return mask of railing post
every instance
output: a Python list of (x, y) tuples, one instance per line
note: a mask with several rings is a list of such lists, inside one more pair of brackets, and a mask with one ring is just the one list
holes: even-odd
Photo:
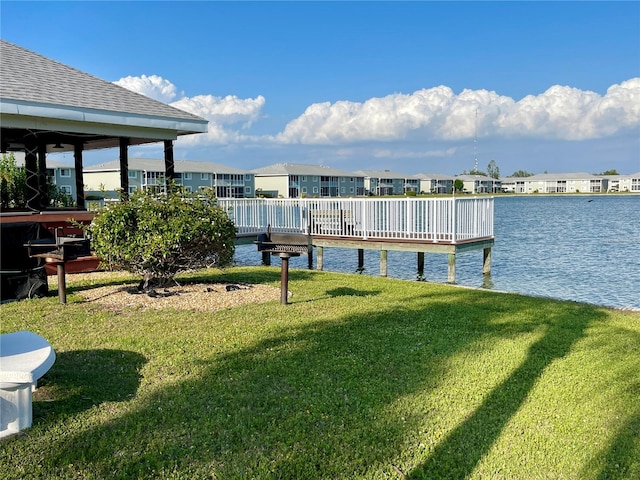
[(363, 239), (366, 240), (368, 239), (368, 231), (369, 227), (367, 222), (368, 218), (365, 199), (360, 201), (361, 209), (361, 221), (362, 227)]
[[(452, 209), (453, 211), (451, 216), (452, 220), (452, 239), (451, 243), (456, 243), (457, 239), (457, 210), (456, 199), (454, 198), (451, 200), (453, 208)], [(455, 268), (454, 266), (454, 270), (455, 272)]]

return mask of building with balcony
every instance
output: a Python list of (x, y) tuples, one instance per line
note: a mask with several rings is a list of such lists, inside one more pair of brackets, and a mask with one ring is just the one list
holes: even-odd
[(432, 174), (420, 173), (413, 176), (413, 178), (418, 179), (419, 183), (419, 188), (418, 192), (422, 193), (443, 194), (447, 194), (453, 192), (454, 177), (452, 176), (440, 174)]
[(255, 177), (256, 195), (279, 198), (297, 198), (344, 197), (363, 196), (365, 191), (363, 177), (355, 173), (323, 166), (303, 164), (280, 163), (256, 169), (251, 171)]
[(640, 172), (628, 175), (616, 175), (606, 176), (608, 182), (607, 191), (612, 192), (640, 192)]
[[(387, 195), (404, 195), (407, 175), (387, 170), (382, 171), (368, 170), (360, 170), (355, 173), (364, 177), (364, 186), (365, 194), (370, 195), (382, 196)], [(417, 188), (416, 183), (413, 188)]]
[(502, 191), (501, 180), (482, 175), (460, 175), (455, 177), (454, 181), (458, 179), (463, 182), (463, 191), (466, 193), (476, 194), (485, 193), (494, 193)]
[(606, 192), (608, 188), (608, 178), (587, 173), (544, 173), (518, 179), (514, 193), (597, 193)]
[[(176, 160), (174, 165), (175, 171), (174, 180), (187, 191), (193, 192), (203, 189), (214, 189), (217, 197), (222, 198), (249, 198), (255, 195), (254, 177), (252, 173), (231, 167), (209, 162)], [(154, 159), (130, 158), (129, 163), (128, 173), (129, 193), (142, 189), (146, 190), (151, 188), (164, 191), (165, 185), (165, 171), (164, 160)], [(116, 199), (120, 186), (120, 162), (116, 160), (84, 168), (85, 190), (87, 194), (96, 196), (105, 195)]]

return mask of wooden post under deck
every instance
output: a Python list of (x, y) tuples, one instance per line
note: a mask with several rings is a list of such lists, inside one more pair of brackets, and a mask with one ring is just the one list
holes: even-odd
[(311, 270), (313, 269), (313, 246), (311, 245), (309, 245), (308, 254), (308, 269)]
[(448, 254), (448, 283), (455, 283), (456, 267), (455, 262), (456, 264), (456, 255), (454, 254)]
[(316, 269), (320, 271), (324, 270), (323, 269), (323, 247), (318, 245), (317, 250), (317, 264)]
[(491, 247), (488, 247), (483, 249), (483, 274), (488, 275), (486, 274), (490, 274), (491, 270)]
[(424, 252), (417, 252), (417, 273), (419, 277), (423, 277), (424, 275), (424, 262), (425, 256)]
[(387, 261), (388, 251), (386, 250), (380, 250), (380, 276), (387, 277)]

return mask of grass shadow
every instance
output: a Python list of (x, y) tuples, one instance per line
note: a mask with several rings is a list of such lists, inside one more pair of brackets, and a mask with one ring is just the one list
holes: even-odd
[(119, 402), (129, 400), (135, 395), (141, 380), (140, 371), (146, 362), (145, 358), (137, 352), (108, 349), (76, 350), (57, 353), (55, 363), (42, 380), (34, 394), (33, 411), (34, 419), (44, 417), (42, 421), (51, 421), (86, 410), (96, 405), (106, 402)]
[(625, 479), (640, 478), (640, 411), (627, 420), (619, 430), (616, 437), (606, 450), (602, 453), (601, 457), (602, 468), (598, 476), (598, 480), (615, 479)]
[[(79, 434), (70, 444), (91, 444), (91, 450), (83, 460), (69, 456), (68, 449), (52, 448), (49, 461), (57, 465), (80, 464), (93, 476), (112, 475), (114, 452), (137, 452), (129, 458), (118, 458), (118, 474), (113, 478), (144, 478), (176, 469), (185, 474), (205, 468), (224, 478), (347, 478), (365, 474), (369, 465), (382, 465), (390, 473), (399, 444), (414, 430), (419, 419), (389, 415), (389, 409), (401, 397), (437, 387), (449, 358), (472, 345), (481, 337), (510, 335), (531, 329), (530, 325), (504, 327), (492, 323), (493, 308), (469, 316), (467, 304), (477, 298), (475, 292), (462, 290), (447, 294), (441, 302), (431, 298), (427, 309), (408, 304), (420, 299), (401, 299), (384, 311), (345, 316), (334, 321), (319, 320), (297, 328), (286, 328), (248, 347), (202, 359), (197, 367), (199, 375), (189, 375), (150, 395), (135, 411)], [(464, 478), (495, 439), (548, 363), (566, 353), (593, 317), (583, 317), (566, 332), (561, 323), (574, 318), (547, 318), (548, 333), (531, 347), (528, 358), (502, 385), (497, 386), (480, 408), (441, 443), (422, 467), (411, 474), (412, 478)], [(456, 472), (438, 470), (438, 461), (451, 467), (451, 457), (460, 458), (461, 466)], [(282, 309), (274, 307), (262, 309), (265, 316), (282, 315)], [(115, 447), (108, 441), (117, 437), (121, 443)], [(288, 307), (287, 312), (294, 316), (301, 313)], [(354, 293), (350, 290), (336, 289), (338, 293)], [(523, 299), (522, 308), (532, 308)], [(580, 309), (569, 309), (578, 316)], [(145, 425), (141, 430), (130, 425)], [(550, 317), (553, 312), (539, 312)]]
[[(391, 294), (384, 290), (332, 286), (329, 282), (313, 289), (346, 299), (337, 303), (315, 298), (312, 310), (308, 304), (243, 306), (241, 315), (222, 313), (190, 317), (184, 324), (171, 324), (169, 328), (136, 340), (149, 354), (149, 375), (171, 376), (136, 399), (134, 406), (106, 421), (79, 429), (61, 439), (52, 437), (47, 450), (38, 453), (41, 464), (67, 478), (335, 478), (395, 478), (398, 455), (417, 434), (434, 439), (434, 447), (417, 458), (410, 478), (464, 478), (470, 475), (550, 364), (568, 353), (589, 325), (603, 317), (596, 309), (579, 305), (548, 303), (525, 297), (509, 297), (508, 306), (499, 303), (500, 295), (465, 289), (435, 288), (424, 294), (423, 285), (409, 285)], [(420, 405), (414, 411), (399, 407), (407, 397), (417, 396), (446, 404), (451, 399), (435, 399), (447, 381), (456, 381), (451, 362), (460, 356), (474, 356), (493, 342), (532, 337), (543, 329), (540, 338), (521, 343), (528, 345), (521, 364), (511, 367), (505, 380), (487, 388), (483, 401), (448, 430), (424, 431), (432, 413), (443, 405)], [(156, 313), (139, 314), (134, 320), (150, 328), (162, 328)], [(267, 282), (279, 280), (279, 269), (259, 269), (254, 276)], [(370, 311), (359, 297), (373, 294), (384, 297)], [(100, 392), (102, 379), (85, 373), (89, 390)], [(144, 356), (131, 351), (136, 369), (126, 367), (131, 374), (144, 364)], [(257, 282), (237, 272), (228, 276), (235, 282)], [(376, 288), (377, 280), (367, 279), (355, 286)], [(232, 334), (240, 329), (249, 339), (238, 340)], [(159, 351), (170, 348), (172, 355), (164, 357)], [(119, 381), (110, 378), (110, 390)], [(217, 329), (228, 329), (216, 336)], [(117, 368), (110, 375), (118, 377)]]
[(348, 287), (339, 287), (334, 289), (328, 290), (326, 292), (329, 297), (350, 296), (360, 297), (364, 297), (378, 295), (382, 292), (379, 290), (361, 290), (355, 289)]
[(583, 313), (575, 312), (576, 316), (565, 316), (546, 320), (546, 333), (530, 347), (525, 360), (500, 385), (496, 386), (477, 409), (466, 419), (448, 434), (424, 463), (412, 471), (408, 477), (412, 479), (462, 479), (471, 475), (481, 459), (486, 455), (509, 421), (523, 404), (534, 385), (552, 362), (563, 357), (569, 353), (573, 345), (582, 337), (587, 326), (597, 318), (585, 308)]

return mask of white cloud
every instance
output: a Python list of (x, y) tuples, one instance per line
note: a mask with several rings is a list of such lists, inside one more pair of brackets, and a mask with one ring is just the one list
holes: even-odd
[(564, 86), (553, 86), (539, 96), (527, 96), (510, 109), (501, 113), (495, 125), (504, 129), (506, 134), (519, 134), (531, 137), (551, 138), (565, 140), (584, 140), (601, 138), (614, 135), (622, 131), (640, 127), (640, 78), (635, 78), (610, 87), (604, 97), (592, 92)]
[[(281, 132), (271, 136), (251, 135), (250, 127), (262, 118), (266, 101), (263, 96), (243, 99), (233, 95), (222, 97), (211, 95), (184, 96), (172, 82), (155, 75), (136, 77), (125, 77), (115, 83), (209, 120), (209, 133), (180, 137), (181, 145), (201, 145), (261, 143), (346, 146), (372, 142), (384, 142), (377, 155), (390, 158), (399, 155), (394, 144), (412, 142), (452, 142), (471, 139), (477, 133), (479, 138), (518, 138), (570, 140), (585, 140), (611, 136), (640, 127), (640, 78), (634, 78), (610, 87), (605, 95), (566, 86), (552, 86), (542, 94), (526, 96), (519, 101), (487, 90), (464, 90), (456, 95), (450, 87), (442, 86), (419, 90), (410, 94), (396, 93), (359, 102), (343, 101), (310, 104), (302, 115), (290, 121)], [(430, 156), (424, 148), (417, 147), (413, 153), (405, 152), (404, 156), (423, 157)]]
[(143, 75), (139, 77), (130, 76), (122, 78), (114, 83), (129, 90), (139, 93), (159, 101), (166, 103), (173, 101), (178, 95), (176, 87), (173, 83), (156, 75), (149, 76)]
[(175, 107), (201, 116), (216, 124), (225, 125), (241, 124), (243, 129), (250, 127), (253, 122), (260, 117), (261, 111), (265, 104), (265, 99), (262, 95), (252, 99), (241, 99), (236, 96), (227, 96), (223, 98), (210, 95), (201, 95), (189, 98), (186, 97), (170, 104)]
[(201, 116), (209, 121), (207, 133), (182, 137), (178, 141), (183, 145), (196, 145), (250, 142), (256, 138), (239, 133), (249, 128), (260, 116), (266, 100), (262, 95), (252, 99), (241, 99), (235, 96), (217, 97), (210, 95), (200, 95), (190, 98), (186, 97), (170, 104), (182, 110)]
[(176, 86), (171, 82), (156, 75), (136, 77), (128, 76), (113, 83), (123, 87), (209, 120), (208, 133), (181, 137), (178, 141), (183, 145), (221, 144), (245, 141), (252, 138), (240, 134), (239, 131), (248, 129), (260, 116), (265, 103), (265, 98), (260, 95), (256, 98), (242, 99), (236, 96), (217, 97), (212, 95), (200, 95), (192, 97), (186, 97), (182, 92), (178, 95)]
[(441, 86), (417, 91), (410, 95), (396, 94), (370, 99), (362, 103), (341, 101), (332, 104), (327, 102), (310, 105), (302, 115), (288, 123), (283, 131), (275, 136), (275, 140), (284, 143), (319, 144), (340, 144), (352, 142), (402, 140), (410, 136), (419, 136), (425, 140), (456, 140), (474, 137), (476, 127), (480, 136), (516, 136), (573, 140), (593, 139), (613, 135), (623, 130), (640, 127), (640, 78), (635, 78), (609, 88), (605, 96), (565, 86), (553, 86), (539, 96), (528, 96), (517, 102), (512, 99), (487, 90), (464, 90), (457, 96), (449, 87)]

